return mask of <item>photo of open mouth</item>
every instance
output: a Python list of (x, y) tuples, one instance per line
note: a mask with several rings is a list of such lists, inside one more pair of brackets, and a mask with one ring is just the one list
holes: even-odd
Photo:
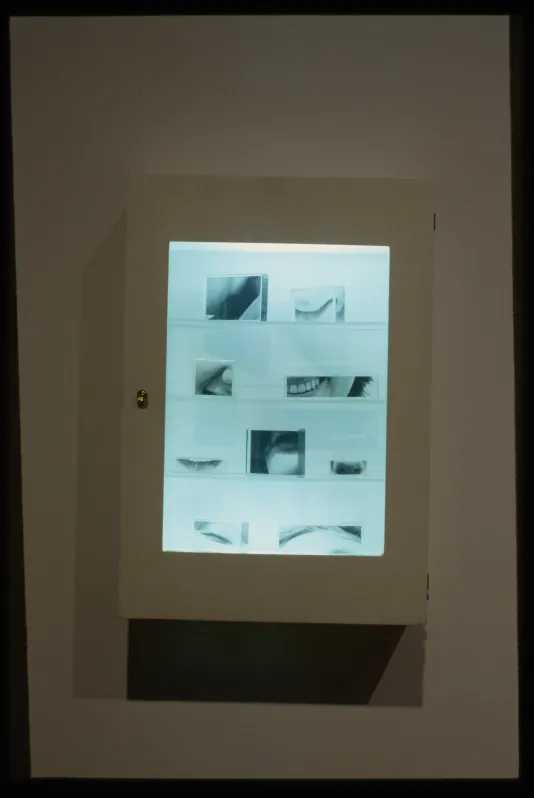
[(286, 397), (292, 398), (375, 398), (374, 381), (372, 377), (345, 377), (323, 376), (292, 376), (286, 378)]
[(248, 472), (254, 474), (268, 474), (280, 476), (305, 476), (305, 429), (280, 431), (268, 430), (248, 430)]
[(343, 287), (321, 286), (312, 288), (300, 289), (292, 289), (291, 294), (294, 311), (294, 320), (298, 322), (315, 322), (338, 323), (345, 321), (345, 291)]
[(215, 470), (221, 465), (222, 461), (221, 459), (194, 458), (176, 458), (175, 463), (179, 470), (182, 470), (190, 472), (210, 472)]
[(367, 461), (363, 460), (358, 461), (330, 461), (330, 472), (336, 475), (359, 475), (365, 472), (367, 468)]
[(233, 374), (232, 363), (229, 361), (220, 361), (198, 360), (195, 363), (195, 393), (198, 395), (221, 396), (232, 396), (233, 382)]

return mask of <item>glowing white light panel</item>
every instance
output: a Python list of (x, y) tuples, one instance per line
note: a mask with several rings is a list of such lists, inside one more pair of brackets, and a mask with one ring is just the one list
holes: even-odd
[(163, 535), (163, 551), (247, 554), (292, 554), (381, 556), (384, 552), (389, 280), (389, 247), (367, 246), (171, 242), (169, 249)]

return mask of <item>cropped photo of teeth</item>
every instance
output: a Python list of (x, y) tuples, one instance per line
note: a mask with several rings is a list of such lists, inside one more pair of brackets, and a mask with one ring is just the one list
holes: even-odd
[(330, 461), (330, 473), (337, 475), (359, 475), (363, 473), (367, 470), (367, 461), (363, 460), (358, 461)]
[(245, 552), (248, 545), (248, 523), (234, 523), (198, 520), (194, 522), (194, 552), (222, 552), (226, 553)]
[(309, 322), (342, 323), (345, 319), (345, 289), (342, 287), (320, 286), (312, 288), (292, 289), (291, 295), (294, 311), (294, 321), (299, 322)]
[(223, 396), (232, 396), (233, 378), (232, 362), (201, 360), (197, 360), (195, 363), (195, 394), (200, 395)]
[(301, 526), (281, 526), (279, 532), (279, 553), (284, 554), (317, 555), (356, 555), (361, 553), (362, 527), (354, 525), (324, 526), (303, 525)]
[(183, 457), (179, 457), (174, 459), (174, 466), (175, 470), (182, 473), (201, 474), (210, 474), (221, 468), (223, 462), (222, 459), (218, 459)]
[(361, 377), (305, 376), (286, 377), (286, 396), (290, 398), (367, 398), (372, 399), (376, 398), (376, 381), (370, 376)]
[(239, 275), (237, 276), (207, 277), (206, 284), (206, 305), (205, 312), (207, 320), (240, 320), (265, 321), (267, 308), (267, 277), (262, 275)]
[(283, 476), (303, 476), (305, 472), (305, 430), (282, 431), (262, 430), (249, 430), (248, 437), (249, 454), (248, 459), (249, 472), (253, 474), (267, 474)]

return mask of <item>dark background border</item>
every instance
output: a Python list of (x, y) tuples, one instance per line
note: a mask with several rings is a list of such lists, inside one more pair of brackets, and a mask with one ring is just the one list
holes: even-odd
[[(4, 340), (8, 342), (4, 382), (8, 398), (8, 412), (3, 414), (6, 444), (3, 450), (8, 478), (7, 503), (7, 553), (1, 560), (5, 570), (2, 585), (6, 586), (8, 661), (6, 690), (8, 757), (8, 771), (10, 779), (30, 777), (30, 767), (23, 549), (22, 539), (22, 511), (16, 291), (14, 229), (13, 172), (11, 129), (9, 18), (4, 17), (4, 66), (6, 157), (6, 239), (8, 246), (1, 273), (3, 280), (1, 295), (5, 299), (4, 324)], [(513, 14), (510, 19), (510, 76), (511, 88), (513, 250), (515, 378), (518, 583), (519, 674), (520, 698), (520, 763), (522, 776), (526, 775), (528, 763), (527, 707), (533, 702), (526, 680), (529, 665), (527, 648), (528, 632), (527, 582), (528, 566), (528, 520), (527, 455), (528, 421), (526, 387), (528, 278), (526, 265), (527, 233), (525, 202), (526, 187), (533, 180), (528, 143), (534, 140), (526, 131), (526, 92), (527, 74), (526, 17)], [(34, 14), (44, 13), (36, 8)]]
[(3, 451), (7, 476), (7, 533), (3, 536), (7, 550), (1, 558), (4, 571), (2, 585), (8, 588), (4, 606), (7, 606), (7, 680), (4, 713), (8, 720), (5, 738), (8, 743), (8, 772), (10, 780), (30, 778), (30, 760), (28, 684), (26, 644), (25, 584), (24, 577), (20, 431), (17, 321), (14, 214), (12, 128), (11, 124), (10, 55), (9, 18), (5, 20), (2, 52), (4, 63), (4, 90), (6, 95), (4, 120), (6, 165), (5, 181), (6, 191), (6, 238), (7, 246), (1, 270), (2, 280), (0, 294), (5, 300), (5, 309), (2, 315), (4, 339), (7, 343), (7, 356), (2, 387), (7, 395), (7, 412), (1, 413), (5, 426)]
[(527, 674), (534, 672), (533, 658), (529, 655), (529, 595), (527, 590), (529, 565), (532, 561), (531, 524), (532, 486), (527, 485), (527, 475), (529, 450), (528, 442), (533, 410), (527, 408), (528, 340), (528, 308), (531, 295), (529, 277), (532, 273), (532, 263), (527, 270), (526, 256), (533, 251), (527, 242), (528, 228), (526, 220), (528, 202), (527, 187), (532, 185), (532, 125), (528, 131), (527, 100), (528, 46), (532, 47), (532, 38), (527, 45), (527, 23), (529, 18), (525, 15), (510, 15), (510, 90), (511, 124), (513, 289), (515, 420), (517, 580), (518, 612), (519, 724), (519, 761), (521, 778), (532, 776), (532, 740), (527, 730), (528, 708), (534, 706), (532, 687), (527, 681)]

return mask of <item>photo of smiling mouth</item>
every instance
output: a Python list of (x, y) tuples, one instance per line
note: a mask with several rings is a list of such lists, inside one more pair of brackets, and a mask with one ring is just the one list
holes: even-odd
[(363, 398), (376, 398), (376, 390), (372, 390), (375, 383), (372, 377), (344, 377), (330, 375), (328, 376), (289, 376), (285, 378), (286, 382), (285, 393), (288, 398)]
[(326, 390), (328, 386), (329, 377), (288, 377), (286, 386), (287, 390), (287, 395), (298, 395), (302, 396), (309, 395), (330, 395)]
[(344, 322), (345, 292), (343, 287), (320, 286), (315, 288), (299, 289), (292, 289), (291, 294), (294, 307), (295, 321), (300, 322)]
[(198, 459), (186, 458), (176, 458), (176, 464), (188, 471), (197, 472), (212, 471), (218, 468), (223, 461), (220, 459), (204, 459), (196, 458)]

